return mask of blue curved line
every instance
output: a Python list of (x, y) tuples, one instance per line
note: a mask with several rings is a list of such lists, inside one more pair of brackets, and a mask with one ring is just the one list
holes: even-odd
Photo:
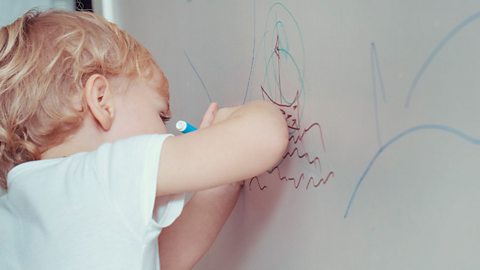
[[(272, 62), (272, 60), (276, 58), (275, 53), (276, 52), (272, 51), (265, 65), (264, 75), (263, 82), (267, 81), (268, 85), (268, 89), (272, 88), (272, 85), (271, 85), (269, 80), (266, 80), (267, 76), (268, 78), (272, 72), (273, 73), (273, 77), (276, 78), (277, 78), (278, 74), (277, 74), (275, 69), (271, 69), (270, 66)], [(277, 88), (278, 86), (278, 84), (276, 80), (274, 80), (274, 83)], [(273, 92), (269, 91), (270, 94), (273, 94), (271, 93)], [(271, 70), (273, 71), (270, 71)]]
[(378, 146), (382, 146), (382, 137), (381, 133), (380, 124), (378, 104), (378, 99), (377, 81), (379, 81), (383, 99), (383, 102), (386, 102), (386, 97), (382, 74), (381, 75), (381, 70), (379, 64), (377, 52), (375, 43), (372, 42), (370, 50), (371, 64), (372, 85), (374, 106), (375, 125), (376, 129), (377, 141)]
[(186, 51), (184, 51), (184, 54), (187, 59), (189, 64), (193, 70), (199, 80), (202, 85), (203, 88), (207, 95), (210, 102), (212, 102), (212, 98), (211, 97), (203, 80), (193, 64), (191, 60)]
[[(301, 47), (302, 51), (302, 56), (303, 62), (305, 59), (305, 50), (304, 45), (303, 32), (302, 32), (298, 22), (293, 14), (284, 4), (279, 2), (274, 2), (276, 3), (272, 4), (267, 14), (267, 18), (265, 22), (265, 26), (264, 29), (267, 29), (267, 25), (268, 19), (270, 15), (275, 7), (279, 7), (283, 9), (290, 17), (292, 19), (299, 34)], [(304, 73), (305, 71), (305, 66), (303, 66), (301, 72)]]
[[(300, 88), (302, 89), (299, 89), (301, 95), (304, 91), (304, 79), (299, 66), (291, 54), (286, 50), (282, 48), (279, 48), (279, 52), (280, 52), (284, 55), (292, 62), (295, 67), (296, 72), (297, 70), (297, 75), (300, 82)], [(280, 75), (281, 74), (277, 74), (275, 69), (271, 70), (269, 67), (272, 60), (276, 57), (274, 52), (273, 51), (268, 59), (268, 60), (267, 64), (265, 68), (265, 72), (264, 81), (265, 81), (266, 76), (267, 78), (271, 71), (275, 77)], [(287, 100), (287, 99), (283, 94), (280, 98), (281, 102), (291, 103), (292, 101)], [(277, 84), (276, 80), (273, 81)], [(279, 87), (281, 86), (277, 85), (275, 86)], [(271, 93), (271, 91), (268, 92)]]
[(274, 43), (274, 40), (277, 35), (279, 37), (278, 42), (279, 43), (278, 46), (287, 50), (289, 50), (289, 45), (287, 32), (285, 30), (285, 25), (283, 21), (279, 20), (275, 23), (274, 29), (272, 31), (272, 43)]
[(250, 87), (251, 80), (254, 68), (255, 55), (256, 49), (256, 2), (257, 1), (253, 0), (253, 44), (252, 55), (251, 59), (250, 70), (247, 82), (245, 93), (243, 101), (243, 104), (245, 104)]
[(407, 109), (410, 105), (412, 96), (415, 89), (419, 81), (434, 59), (441, 49), (459, 32), (465, 27), (474, 21), (480, 18), (480, 12), (477, 12), (467, 18), (460, 23), (451, 30), (447, 34), (436, 46), (432, 51), (420, 68), (411, 84), (406, 100), (405, 105)]
[(370, 161), (362, 174), (358, 180), (353, 192), (351, 196), (344, 215), (344, 219), (348, 216), (356, 196), (360, 187), (366, 176), (376, 161), (385, 150), (390, 146), (401, 139), (413, 133), (418, 132), (424, 130), (436, 130), (452, 134), (472, 144), (480, 145), (480, 138), (476, 138), (469, 135), (457, 129), (448, 126), (435, 124), (427, 124), (425, 125), (421, 125), (410, 128), (398, 134), (392, 138), (382, 146), (378, 150)]
[(381, 94), (382, 92), (382, 97), (384, 102), (387, 102), (386, 93), (385, 87), (384, 86), (383, 77), (381, 71), (378, 54), (377, 50), (376, 45), (373, 41), (371, 44), (372, 56), (375, 67), (375, 74), (378, 75), (378, 78), (377, 78), (380, 84)]
[[(288, 59), (290, 59), (294, 65), (296, 70), (297, 70), (298, 80), (299, 80), (301, 85), (300, 93), (301, 95), (304, 91), (304, 80), (303, 75), (300, 70), (300, 68), (297, 63), (293, 57), (287, 50), (281, 48), (278, 50), (288, 57)], [(286, 102), (294, 102), (286, 100), (286, 98), (282, 96), (283, 101)]]

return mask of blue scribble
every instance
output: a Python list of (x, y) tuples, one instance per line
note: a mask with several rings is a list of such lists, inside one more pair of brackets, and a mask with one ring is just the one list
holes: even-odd
[(247, 97), (248, 93), (250, 89), (251, 78), (254, 70), (254, 65), (256, 49), (256, 2), (257, 1), (253, 0), (253, 44), (251, 60), (250, 70), (247, 82), (245, 93), (243, 101), (243, 104), (245, 104)]
[(375, 43), (371, 42), (371, 60), (372, 78), (374, 106), (375, 119), (377, 138), (377, 140), (379, 147), (382, 143), (382, 138), (380, 128), (380, 124), (378, 106), (378, 101), (377, 94), (378, 96), (377, 84), (377, 80), (381, 91), (384, 104), (386, 101), (386, 96), (384, 84), (382, 75)]
[[(385, 102), (386, 100), (381, 71), (379, 64), (377, 50), (375, 44), (371, 43), (371, 61), (373, 88), (374, 104), (377, 138), (380, 146), (357, 181), (357, 183), (353, 191), (344, 214), (345, 219), (348, 216), (356, 196), (361, 185), (366, 176), (376, 161), (387, 148), (396, 142), (405, 137), (414, 133), (426, 130), (435, 130), (446, 133), (452, 134), (472, 144), (480, 145), (480, 138), (475, 138), (457, 129), (445, 125), (431, 124), (419, 125), (408, 129), (398, 134), (382, 145), (378, 107), (377, 92), (377, 79), (379, 82), (380, 86)], [(474, 21), (480, 18), (480, 11), (468, 17), (453, 28), (446, 35), (434, 48), (420, 68), (412, 82), (406, 98), (405, 107), (409, 107), (412, 99), (413, 93), (422, 77), (424, 73), (428, 68), (442, 48), (458, 33), (465, 27)]]
[[(300, 98), (299, 102), (303, 105), (306, 97), (305, 92), (305, 83), (304, 78), (305, 66), (304, 61), (305, 57), (305, 53), (303, 35), (299, 25), (295, 17), (289, 9), (283, 3), (276, 2), (269, 9), (265, 23), (265, 31), (263, 36), (264, 42), (264, 65), (265, 63), (264, 78), (262, 84), (267, 92), (272, 95), (274, 91), (278, 91), (279, 95), (279, 102), (286, 103), (293, 103), (294, 96), (291, 101), (284, 95), (281, 83), (280, 64), (280, 58), (288, 63), (290, 67), (294, 67), (296, 71), (297, 79), (300, 84), (298, 89), (294, 89), (300, 93)], [(298, 42), (301, 56), (298, 53), (296, 59), (289, 50), (290, 44), (285, 25), (289, 22), (293, 22), (294, 29), (299, 38)], [(285, 16), (282, 20), (278, 16), (281, 11)], [(300, 115), (303, 116), (304, 108), (302, 105)], [(274, 20), (272, 27), (270, 24), (270, 19)]]
[(447, 34), (435, 47), (424, 62), (413, 80), (406, 98), (405, 106), (407, 109), (410, 105), (413, 93), (419, 81), (432, 62), (443, 47), (457, 34), (465, 27), (470, 24), (474, 21), (480, 18), (480, 12), (477, 12), (467, 18), (461, 22), (450, 31)]
[(435, 130), (444, 133), (448, 133), (453, 135), (469, 143), (476, 145), (480, 145), (480, 138), (476, 138), (467, 134), (460, 130), (445, 125), (431, 124), (427, 124), (423, 125), (419, 125), (408, 129), (400, 133), (389, 140), (377, 150), (372, 159), (368, 163), (368, 164), (358, 180), (350, 199), (344, 215), (344, 219), (348, 216), (356, 196), (361, 185), (363, 181), (374, 164), (384, 151), (388, 149), (388, 147), (412, 134), (427, 130)]
[(202, 85), (203, 88), (208, 97), (209, 101), (212, 102), (212, 99), (203, 80), (193, 64), (191, 60), (186, 51), (184, 51), (184, 54), (187, 59), (188, 62), (191, 67)]

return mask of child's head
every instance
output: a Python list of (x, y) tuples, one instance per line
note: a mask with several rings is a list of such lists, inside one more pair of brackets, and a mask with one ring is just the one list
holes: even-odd
[[(45, 12), (30, 11), (11, 24), (0, 29), (0, 186), (6, 189), (6, 174), (13, 166), (27, 161), (39, 159), (41, 153), (52, 146), (60, 144), (81, 126), (86, 107), (82, 92), (87, 79), (94, 74), (100, 74), (109, 79), (119, 75), (131, 77), (150, 77), (156, 65), (149, 52), (134, 39), (115, 25), (92, 13), (82, 12), (49, 11)], [(78, 109), (80, 103), (82, 109)]]

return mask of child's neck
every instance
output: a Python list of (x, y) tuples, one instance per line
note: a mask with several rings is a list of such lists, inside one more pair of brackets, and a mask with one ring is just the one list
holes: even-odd
[(83, 124), (75, 133), (70, 136), (62, 143), (58, 145), (52, 147), (48, 149), (41, 154), (41, 159), (50, 159), (55, 158), (66, 157), (72, 155), (76, 153), (93, 151), (98, 148), (101, 144), (105, 142), (98, 131), (95, 124), (92, 125), (89, 120), (85, 119)]
[(75, 144), (67, 143), (63, 143), (60, 145), (58, 145), (51, 148), (42, 153), (41, 158), (42, 159), (50, 159), (55, 158), (66, 157), (74, 154), (76, 153), (89, 151), (79, 145), (77, 147)]

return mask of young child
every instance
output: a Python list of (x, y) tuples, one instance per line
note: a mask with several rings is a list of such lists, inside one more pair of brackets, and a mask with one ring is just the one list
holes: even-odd
[[(281, 112), (271, 104), (257, 101), (239, 107), (219, 109), (214, 103), (205, 112), (200, 131), (178, 136), (168, 135), (164, 122), (170, 118), (168, 81), (147, 50), (134, 39), (116, 26), (91, 13), (57, 11), (39, 12), (31, 11), (0, 30), (0, 183), (7, 193), (0, 197), (0, 269), (103, 269), (191, 269), (211, 245), (234, 206), (241, 188), (237, 181), (255, 176), (274, 166), (284, 153), (288, 142), (287, 126)], [(184, 207), (183, 193), (197, 191)]]

